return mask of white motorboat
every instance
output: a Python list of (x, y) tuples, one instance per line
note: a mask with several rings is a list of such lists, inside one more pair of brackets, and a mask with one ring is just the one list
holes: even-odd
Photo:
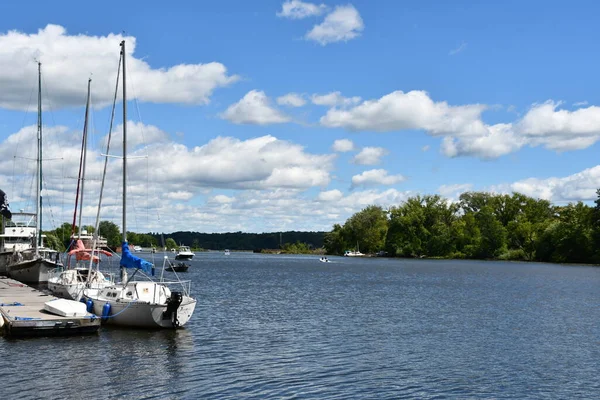
[(45, 283), (49, 280), (50, 272), (58, 267), (62, 267), (60, 260), (60, 253), (52, 249), (38, 247), (35, 249), (30, 249), (20, 252), (14, 253), (13, 257), (9, 263), (7, 269), (8, 276), (23, 283)]
[(322, 262), (326, 262), (324, 263), (332, 262), (326, 257), (320, 257), (319, 261)]
[(230, 251), (229, 249), (225, 249), (224, 254), (224, 255), (228, 256), (230, 255)]
[(190, 260), (194, 257), (195, 253), (193, 253), (190, 249), (190, 247), (186, 246), (180, 245), (176, 255), (174, 259), (181, 260)]
[[(13, 258), (15, 253), (24, 251), (33, 248), (33, 244), (36, 236), (36, 232), (35, 213), (14, 212), (11, 220), (3, 219), (2, 235), (0, 233), (0, 274), (6, 274), (8, 265)], [(46, 236), (42, 234), (42, 239)]]

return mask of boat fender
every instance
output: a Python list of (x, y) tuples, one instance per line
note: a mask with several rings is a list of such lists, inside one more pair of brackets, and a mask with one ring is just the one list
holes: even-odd
[(106, 321), (110, 315), (111, 310), (111, 306), (110, 303), (107, 302), (103, 307), (102, 312), (102, 316), (101, 316), (103, 321)]
[[(93, 313), (93, 300), (91, 299), (87, 299), (89, 300), (85, 301), (87, 311), (90, 313)], [(84, 300), (83, 297), (82, 300)]]

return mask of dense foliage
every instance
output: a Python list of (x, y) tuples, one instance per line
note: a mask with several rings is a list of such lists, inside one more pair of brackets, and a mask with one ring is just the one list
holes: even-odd
[[(167, 247), (168, 249), (177, 248), (180, 244), (189, 246), (195, 249), (224, 250), (222, 249), (242, 250), (281, 249), (287, 252), (303, 253), (314, 249), (323, 247), (324, 232), (298, 232), (294, 231), (277, 233), (244, 233), (240, 232), (222, 233), (176, 232), (167, 234), (153, 233), (137, 233), (127, 231), (127, 238), (130, 245), (138, 245), (144, 248), (154, 247), (158, 248)], [(47, 235), (46, 241), (47, 245), (63, 252), (69, 245), (72, 229), (71, 223), (65, 223), (58, 228), (52, 231), (43, 232)], [(109, 248), (116, 249), (121, 245), (122, 237), (119, 226), (110, 221), (102, 221), (99, 225), (99, 235), (107, 239)], [(83, 227), (90, 234), (94, 232), (93, 227)], [(74, 231), (78, 232), (77, 226)]]
[(332, 231), (325, 235), (324, 243), (326, 251), (331, 254), (342, 254), (346, 250), (360, 249), (362, 253), (373, 253), (384, 252), (391, 256), (526, 260), (531, 261), (588, 263), (600, 263), (600, 188), (595, 206), (591, 207), (580, 202), (563, 206), (556, 206), (545, 200), (536, 199), (517, 193), (511, 195), (480, 192), (468, 192), (461, 195), (458, 202), (451, 202), (438, 195), (413, 196), (400, 205), (385, 210), (378, 206), (370, 206), (350, 217), (343, 225), (335, 224)]

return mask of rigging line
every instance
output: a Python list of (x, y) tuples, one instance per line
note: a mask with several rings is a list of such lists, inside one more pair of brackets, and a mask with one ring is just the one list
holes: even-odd
[[(46, 206), (49, 208), (50, 217), (51, 225), (55, 228), (57, 227), (56, 223), (56, 219), (54, 217), (51, 199), (51, 196), (46, 196), (45, 199)], [(43, 178), (43, 185), (46, 192), (46, 193), (49, 191), (47, 187), (47, 182), (46, 178)]]
[[(147, 172), (146, 177), (147, 183), (146, 187), (150, 189), (150, 179), (149, 156), (148, 147), (146, 144), (145, 148), (146, 154), (146, 168)], [(134, 103), (136, 107), (140, 121), (142, 120), (141, 113), (139, 109), (139, 104), (136, 97), (134, 97)], [(161, 222), (160, 214), (158, 206), (156, 209), (156, 213), (158, 221), (158, 225), (160, 226), (160, 220)], [(156, 189), (155, 185), (152, 185), (153, 198), (157, 197)], [(143, 123), (141, 128), (142, 132), (142, 137), (145, 144), (145, 136), (143, 128), (144, 124)], [(146, 210), (147, 212), (147, 221), (149, 221), (149, 205)], [(132, 91), (135, 93), (133, 86)], [(133, 85), (133, 81), (132, 84)]]
[[(99, 235), (100, 213), (101, 212), (102, 200), (105, 183), (106, 171), (107, 171), (108, 157), (106, 157), (104, 164), (101, 184), (96, 217), (94, 233), (93, 238), (92, 249), (96, 249), (97, 241)], [(110, 144), (112, 136), (112, 131), (116, 106), (117, 99), (121, 65), (124, 56), (121, 52), (118, 64), (117, 75), (115, 87), (115, 92), (113, 100), (113, 104), (111, 112), (111, 117), (109, 125), (109, 131), (107, 141), (106, 154), (110, 154)], [(92, 267), (92, 262), (90, 262), (90, 270)]]
[[(13, 159), (13, 164), (12, 183), (11, 190), (14, 195), (15, 192), (15, 184), (16, 184), (15, 180), (16, 154), (18, 154), (20, 142), (20, 140), (17, 140), (17, 141), (14, 154), (15, 154), (15, 159)], [(21, 130), (24, 127), (25, 121), (30, 110), (31, 102), (32, 98), (35, 88), (35, 84), (33, 84), (31, 89), (30, 96), (28, 101), (27, 106), (23, 119), (21, 126)]]
[[(87, 126), (88, 121), (87, 116), (89, 104), (89, 96), (91, 80), (88, 80), (88, 94), (86, 100), (86, 116), (83, 129), (82, 136), (78, 174), (76, 190), (75, 203), (73, 214), (73, 217), (71, 229), (71, 235), (74, 236), (76, 223), (77, 211), (79, 200), (82, 175), (84, 160), (84, 154), (86, 142)], [(79, 228), (79, 232), (81, 235), (81, 225)]]
[(47, 110), (50, 114), (52, 121), (53, 125), (56, 126), (52, 105), (53, 107), (53, 105), (50, 99), (47, 88), (45, 83), (45, 79), (43, 79), (42, 82), (42, 92), (45, 93), (46, 98), (46, 102), (44, 102), (44, 104), (48, 104), (48, 106)]
[[(144, 125), (139, 107), (139, 103), (137, 99), (137, 93), (135, 89), (134, 79), (130, 78), (129, 81), (131, 85), (131, 89), (133, 93), (133, 98), (136, 109), (140, 123), (140, 128), (142, 138), (142, 142), (144, 145), (144, 149), (146, 153), (146, 189), (150, 188), (149, 183), (149, 160), (148, 145), (145, 139)], [(150, 222), (149, 221), (149, 213), (148, 196), (148, 192), (146, 198), (146, 223)], [(134, 213), (134, 219), (136, 226), (138, 226), (137, 219), (137, 211), (135, 199), (133, 203)], [(129, 70), (126, 71), (129, 72)]]

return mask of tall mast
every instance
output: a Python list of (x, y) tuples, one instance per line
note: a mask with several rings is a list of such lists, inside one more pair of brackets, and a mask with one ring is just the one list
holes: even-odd
[(85, 175), (87, 152), (88, 121), (90, 101), (91, 77), (88, 81), (88, 88), (86, 106), (84, 125), (83, 136), (83, 159), (82, 172), (80, 177), (81, 187), (81, 194), (79, 216), (79, 233), (78, 237), (81, 238), (82, 222), (82, 213), (84, 193)]
[(123, 202), (122, 241), (127, 243), (126, 224), (126, 194), (127, 172), (127, 134), (127, 109), (126, 86), (126, 61), (125, 40), (121, 41), (122, 63), (122, 67), (123, 79), (122, 83), (123, 89), (123, 172)]
[(39, 257), (39, 248), (41, 245), (42, 207), (42, 200), (41, 196), (42, 184), (42, 119), (41, 76), (41, 62), (38, 62), (38, 100), (37, 131), (37, 147), (36, 170), (36, 238), (34, 247), (36, 257)]

